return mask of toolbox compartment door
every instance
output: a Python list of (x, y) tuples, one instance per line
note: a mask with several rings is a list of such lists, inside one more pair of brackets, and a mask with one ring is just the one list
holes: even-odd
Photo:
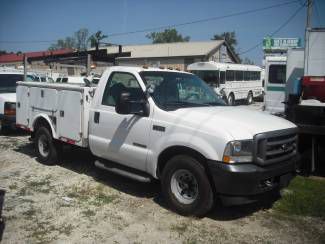
[(20, 125), (29, 126), (29, 118), (30, 114), (28, 113), (30, 112), (29, 107), (29, 87), (25, 86), (18, 86), (16, 92), (17, 101), (16, 106), (16, 123)]
[(58, 133), (59, 137), (63, 137), (66, 139), (70, 139), (76, 142), (80, 141), (82, 137), (82, 120), (83, 106), (82, 93), (78, 91), (63, 90), (59, 92), (58, 107), (57, 115)]

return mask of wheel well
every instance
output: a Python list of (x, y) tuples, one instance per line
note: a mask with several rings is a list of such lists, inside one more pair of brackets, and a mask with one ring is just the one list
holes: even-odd
[(35, 135), (35, 134), (40, 127), (44, 127), (48, 129), (51, 134), (52, 135), (53, 135), (51, 127), (49, 124), (49, 123), (45, 118), (41, 117), (39, 117), (39, 119), (38, 117), (34, 123), (32, 137), (36, 136)]
[(166, 149), (159, 155), (158, 159), (157, 174), (157, 175), (159, 179), (161, 175), (165, 166), (169, 159), (170, 159), (174, 156), (182, 154), (188, 155), (193, 157), (199, 161), (205, 168), (207, 171), (207, 166), (206, 159), (203, 155), (195, 150), (192, 149), (184, 146), (173, 146)]

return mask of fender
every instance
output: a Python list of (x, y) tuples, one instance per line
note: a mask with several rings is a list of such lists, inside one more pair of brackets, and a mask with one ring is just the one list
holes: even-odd
[(50, 126), (53, 138), (58, 139), (58, 136), (55, 129), (55, 126), (53, 126), (53, 122), (48, 114), (42, 113), (38, 114), (36, 114), (38, 115), (34, 117), (31, 124), (32, 124), (31, 129), (33, 132), (34, 130), (35, 125), (38, 120), (39, 119), (41, 118), (46, 120), (49, 125)]
[[(155, 147), (151, 149), (148, 155), (146, 168), (148, 173), (152, 175), (153, 177), (157, 178), (157, 175), (158, 159), (161, 153), (167, 149), (176, 146), (181, 146), (186, 147), (195, 151), (202, 155), (207, 159), (221, 159), (223, 152), (217, 152), (215, 149), (219, 147), (215, 144), (217, 143), (226, 144), (222, 140), (218, 141), (212, 140), (205, 140), (199, 137), (189, 137), (189, 135), (185, 133), (174, 133), (168, 136), (168, 141), (163, 137), (155, 143)], [(187, 141), (187, 143), (183, 143)]]

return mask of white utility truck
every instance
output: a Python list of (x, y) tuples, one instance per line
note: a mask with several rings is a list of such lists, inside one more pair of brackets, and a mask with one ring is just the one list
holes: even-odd
[(211, 209), (216, 196), (220, 196), (225, 203), (240, 203), (254, 201), (263, 193), (279, 189), (289, 183), (295, 172), (297, 128), (294, 124), (284, 119), (261, 112), (227, 106), (206, 83), (193, 74), (165, 69), (115, 66), (108, 68), (103, 74), (96, 88), (84, 85), (19, 82), (17, 90), (17, 126), (30, 131), (36, 147), (37, 155), (40, 161), (47, 164), (56, 163), (60, 145), (67, 143), (82, 147), (89, 147), (91, 152), (99, 159), (94, 163), (98, 167), (145, 183), (155, 178), (161, 181), (163, 195), (171, 208), (181, 214), (201, 216)]

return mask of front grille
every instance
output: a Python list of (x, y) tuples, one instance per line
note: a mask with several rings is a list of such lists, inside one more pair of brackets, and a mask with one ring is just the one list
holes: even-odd
[(254, 137), (254, 161), (259, 164), (263, 165), (267, 165), (271, 164), (285, 161), (292, 158), (296, 155), (297, 151), (297, 128), (292, 128), (294, 129), (289, 129), (270, 132), (258, 134)]

